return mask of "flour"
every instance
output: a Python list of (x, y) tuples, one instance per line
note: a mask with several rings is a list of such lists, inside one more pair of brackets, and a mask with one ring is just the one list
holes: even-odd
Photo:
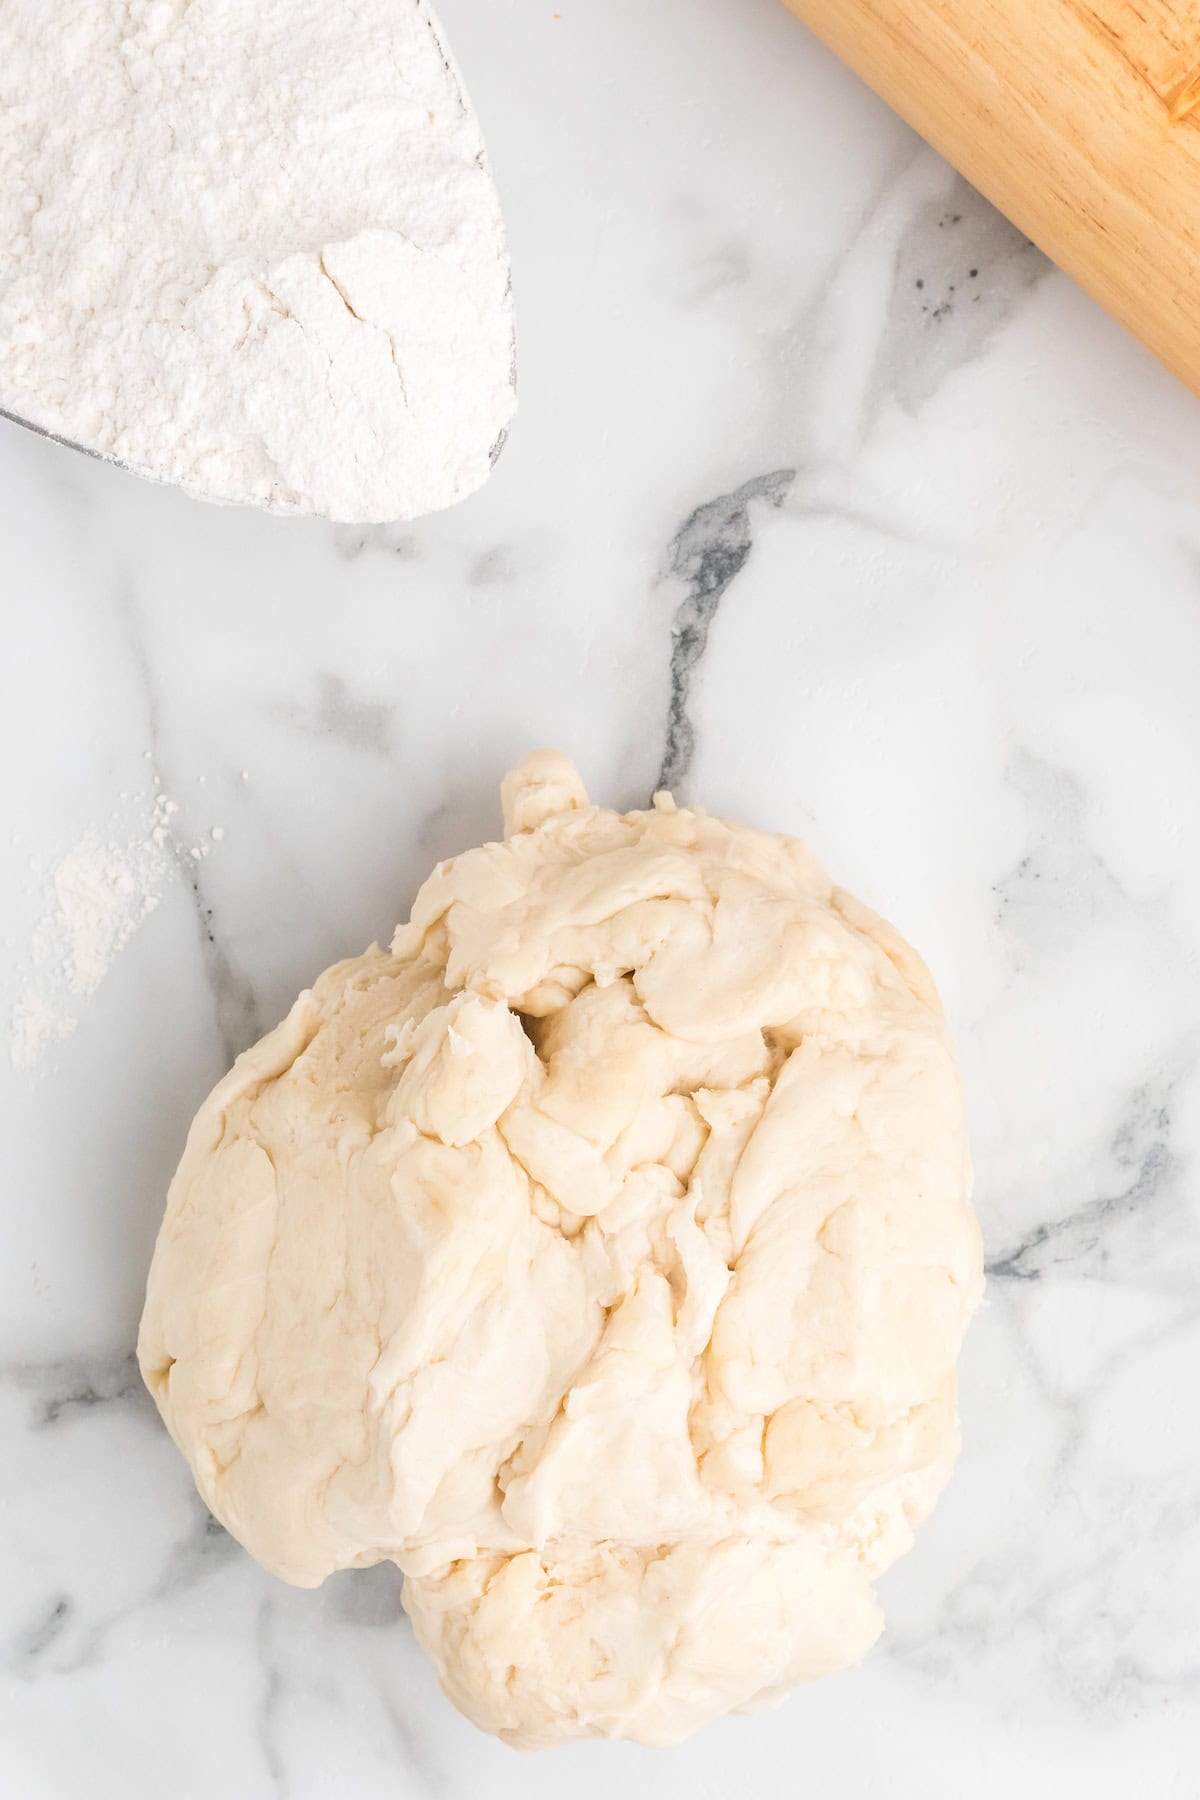
[[(144, 840), (104, 841), (89, 830), (57, 863), (46, 882), (46, 909), (34, 930), (24, 989), (12, 1006), (10, 1051), (14, 1067), (29, 1069), (48, 1048), (72, 1035), (79, 1021), (75, 1001), (87, 999), (98, 989), (117, 955), (157, 906), (159, 892), (170, 869), (170, 858), (164, 843), (156, 843), (153, 833), (164, 828), (158, 823)], [(161, 800), (155, 804), (154, 818), (162, 819)]]
[(357, 522), (402, 520), (454, 503), (484, 482), (513, 411), (511, 304), (501, 218), (481, 136), (423, 0), (0, 0), (0, 408), (147, 475), (177, 482), (198, 495)]
[(30, 1069), (48, 1048), (72, 1035), (78, 1023), (77, 1018), (59, 1012), (49, 1000), (40, 995), (29, 995), (14, 1003), (11, 1018), (11, 1059), (14, 1067), (20, 1070)]
[(59, 859), (44, 882), (45, 908), (31, 936), (29, 961), (20, 973), (22, 986), (10, 1013), (10, 1055), (14, 1067), (28, 1071), (48, 1049), (72, 1036), (79, 1022), (78, 1003), (93, 996), (120, 952), (159, 905), (161, 891), (182, 858), (198, 862), (210, 854), (212, 843), (224, 837), (223, 827), (211, 827), (207, 842), (190, 845), (178, 838), (171, 822), (180, 811), (178, 804), (159, 789), (143, 801), (149, 817), (140, 834), (105, 837), (90, 829)]
[(142, 846), (119, 847), (86, 837), (61, 861), (52, 879), (56, 904), (52, 921), (62, 945), (62, 967), (65, 984), (71, 993), (86, 998), (96, 991), (120, 949), (156, 907), (160, 872), (157, 859)]

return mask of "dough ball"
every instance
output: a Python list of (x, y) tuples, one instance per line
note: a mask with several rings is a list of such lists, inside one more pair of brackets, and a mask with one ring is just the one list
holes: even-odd
[(328, 969), (276, 1030), (243, 1056), (199, 1111), (168, 1198), (138, 1344), (143, 1375), (211, 1510), (265, 1567), (302, 1586), (389, 1558), (402, 1569), (412, 1624), (452, 1700), (481, 1727), (523, 1747), (594, 1735), (670, 1744), (722, 1712), (771, 1705), (795, 1684), (857, 1662), (881, 1631), (874, 1580), (904, 1550), (947, 1479), (957, 1451), (954, 1361), (983, 1284), (959, 1078), (939, 1003), (925, 967), (893, 930), (830, 882), (804, 845), (656, 800), (655, 810), (620, 815), (591, 805), (566, 758), (539, 751), (505, 780), (506, 838), (440, 864), (391, 944)]

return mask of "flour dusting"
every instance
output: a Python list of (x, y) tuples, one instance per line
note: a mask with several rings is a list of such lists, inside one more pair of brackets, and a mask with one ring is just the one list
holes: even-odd
[(11, 1018), (11, 1059), (14, 1067), (20, 1070), (30, 1069), (49, 1047), (68, 1038), (75, 1030), (78, 1022), (76, 1018), (62, 1014), (44, 996), (30, 995), (14, 1003)]
[(86, 837), (60, 862), (52, 880), (57, 907), (52, 918), (62, 944), (62, 967), (65, 984), (71, 993), (85, 998), (96, 991), (119, 951), (155, 908), (161, 873), (158, 859), (141, 846), (120, 848)]
[(10, 1056), (15, 1069), (30, 1070), (48, 1050), (72, 1036), (79, 1023), (81, 1004), (97, 992), (123, 948), (158, 907), (162, 891), (182, 860), (199, 863), (225, 834), (220, 826), (211, 827), (204, 842), (189, 844), (180, 840), (172, 824), (180, 806), (157, 787), (140, 802), (145, 823), (139, 833), (88, 830), (55, 864), (43, 881), (44, 910), (31, 935), (29, 955), (18, 973), (21, 987), (10, 1012)]

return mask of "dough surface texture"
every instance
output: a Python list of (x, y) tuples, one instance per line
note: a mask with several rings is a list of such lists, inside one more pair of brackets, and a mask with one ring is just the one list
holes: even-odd
[(592, 806), (567, 759), (545, 750), (529, 756), (503, 783), (506, 837), (438, 865), (392, 943), (326, 970), (278, 1028), (242, 1056), (198, 1112), (167, 1201), (138, 1344), (143, 1375), (212, 1512), (266, 1568), (299, 1585), (390, 1558), (404, 1571), (406, 1608), (449, 1696), (478, 1725), (526, 1748), (594, 1734), (669, 1745), (722, 1712), (772, 1705), (793, 1685), (858, 1662), (883, 1627), (872, 1587), (934, 1504), (958, 1453), (954, 1362), (983, 1283), (960, 1083), (942, 1012), (925, 966), (892, 929), (832, 884), (802, 843), (657, 802), (626, 816)]

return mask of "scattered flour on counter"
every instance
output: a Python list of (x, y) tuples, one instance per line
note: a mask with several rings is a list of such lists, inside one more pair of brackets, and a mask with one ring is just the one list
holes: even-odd
[(60, 861), (52, 879), (56, 905), (52, 921), (62, 946), (62, 971), (70, 993), (86, 998), (96, 991), (118, 953), (158, 904), (157, 890), (161, 877), (161, 858), (147, 852), (143, 845), (121, 848), (86, 837)]
[(79, 1022), (79, 1004), (97, 991), (120, 952), (158, 906), (161, 893), (182, 856), (199, 862), (225, 834), (220, 826), (210, 828), (207, 842), (188, 846), (177, 837), (170, 822), (179, 812), (179, 805), (160, 790), (146, 797), (149, 818), (140, 835), (104, 838), (89, 830), (61, 857), (44, 881), (45, 909), (32, 934), (28, 961), (21, 971), (22, 990), (12, 1006), (10, 1018), (10, 1054), (14, 1068), (30, 1070), (48, 1049), (72, 1036)]
[(68, 0), (47, 20), (46, 0), (0, 0), (0, 406), (44, 430), (210, 499), (316, 513), (350, 524), (406, 520), (461, 500), (485, 481), (515, 408), (511, 299), (501, 214), (479, 127), (425, 0), (358, 0), (351, 6), (260, 0)]
[(79, 1022), (75, 1017), (62, 1014), (44, 996), (30, 995), (14, 1003), (11, 1018), (11, 1059), (14, 1067), (23, 1070), (31, 1068), (47, 1049), (71, 1036)]

